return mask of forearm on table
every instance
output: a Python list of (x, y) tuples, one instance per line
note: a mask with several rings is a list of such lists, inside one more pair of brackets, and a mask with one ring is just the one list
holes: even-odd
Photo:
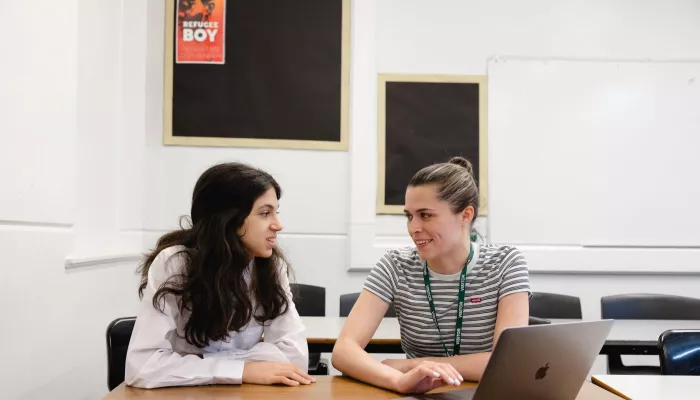
[(481, 353), (468, 354), (450, 357), (438, 357), (416, 358), (414, 362), (419, 362), (423, 360), (431, 361), (435, 362), (448, 363), (455, 367), (462, 377), (467, 381), (477, 382), (481, 380), (485, 369), (491, 355), (490, 351)]
[(333, 366), (340, 371), (347, 375), (370, 384), (391, 390), (395, 390), (396, 382), (403, 376), (402, 372), (381, 363), (376, 360), (355, 342), (341, 339), (335, 345), (331, 360)]

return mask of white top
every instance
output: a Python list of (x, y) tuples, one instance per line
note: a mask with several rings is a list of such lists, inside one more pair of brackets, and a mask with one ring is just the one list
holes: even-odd
[(593, 379), (596, 384), (602, 383), (602, 386), (611, 391), (616, 392), (634, 400), (652, 400), (667, 399), (671, 400), (694, 399), (700, 398), (700, 376), (644, 375), (593, 375)]
[[(308, 368), (308, 350), (304, 327), (293, 302), (285, 265), (280, 266), (280, 279), (289, 300), (289, 306), (286, 312), (273, 321), (265, 322), (265, 328), (252, 319), (247, 327), (238, 332), (231, 332), (226, 340), (211, 342), (204, 348), (198, 348), (185, 342), (184, 329), (189, 313), (181, 314), (177, 306), (177, 299), (172, 295), (166, 295), (163, 313), (153, 307), (152, 300), (156, 291), (167, 278), (184, 271), (184, 258), (176, 253), (185, 247), (174, 246), (165, 249), (156, 257), (149, 269), (148, 284), (145, 288), (126, 357), (125, 380), (127, 385), (145, 388), (191, 385), (222, 384), (241, 384), (245, 361), (273, 361), (294, 363), (307, 372)], [(250, 269), (246, 270), (245, 279), (250, 283)], [(264, 335), (264, 342), (259, 341)]]

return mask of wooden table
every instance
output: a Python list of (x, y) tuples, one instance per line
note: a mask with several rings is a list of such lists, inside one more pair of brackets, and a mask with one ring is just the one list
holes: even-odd
[(671, 399), (675, 400), (688, 399), (696, 399), (700, 398), (700, 376), (680, 376), (646, 375), (593, 375), (592, 378), (593, 383), (625, 399), (642, 400), (646, 400)]
[[(660, 334), (667, 329), (700, 329), (700, 321), (652, 320), (615, 320), (612, 331), (599, 354), (658, 354), (657, 341)], [(347, 318), (341, 317), (302, 317), (303, 322), (307, 329), (306, 333), (310, 352), (315, 353), (330, 353), (336, 340), (342, 329)], [(369, 353), (403, 353), (400, 343), (400, 332), (397, 318), (384, 318), (378, 328), (366, 349)], [(572, 322), (581, 320), (550, 320), (554, 323)]]
[[(317, 376), (317, 383), (296, 387), (253, 385), (223, 385), (153, 389), (141, 389), (126, 387), (123, 383), (106, 396), (104, 400), (131, 400), (135, 399), (164, 400), (184, 399), (191, 400), (226, 400), (249, 399), (273, 399), (292, 398), (296, 400), (311, 399), (335, 400), (340, 399), (397, 399), (406, 396), (375, 387), (346, 377), (334, 376)], [(576, 400), (621, 400), (617, 396), (586, 381)], [(436, 393), (471, 387), (475, 384), (465, 382), (459, 387), (443, 387), (430, 393)]]

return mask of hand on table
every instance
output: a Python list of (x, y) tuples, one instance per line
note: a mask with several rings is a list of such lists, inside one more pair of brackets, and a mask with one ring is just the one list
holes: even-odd
[(243, 375), (242, 379), (243, 383), (268, 385), (277, 384), (282, 384), (290, 386), (298, 386), (301, 384), (310, 384), (317, 380), (309, 375), (295, 364), (279, 362), (247, 362), (244, 366)]

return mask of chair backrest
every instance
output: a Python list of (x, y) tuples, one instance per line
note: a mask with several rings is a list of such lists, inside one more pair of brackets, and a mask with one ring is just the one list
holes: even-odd
[(659, 320), (700, 320), (700, 299), (680, 296), (659, 294), (622, 294), (618, 295), (605, 296), (601, 298), (601, 313), (603, 319), (633, 319), (648, 320), (652, 319)]
[(700, 375), (700, 341), (700, 330), (668, 330), (660, 335), (659, 340), (660, 354), (659, 354), (661, 370), (664, 375)]
[(326, 289), (322, 287), (310, 285), (292, 283), (290, 286), (296, 308), (300, 316), (325, 316), (326, 314), (325, 300), (326, 294)]
[(533, 325), (540, 325), (551, 324), (551, 321), (541, 318), (530, 316), (528, 321), (528, 325), (532, 326)]
[(126, 356), (129, 344), (136, 319), (136, 317), (127, 317), (123, 318), (118, 318), (112, 321), (108, 326), (106, 332), (108, 380), (108, 387), (110, 391), (115, 388), (124, 381)]
[[(354, 293), (344, 294), (340, 296), (340, 304), (339, 317), (347, 317), (352, 309), (354, 305), (359, 297), (360, 292)], [(393, 302), (389, 306), (388, 310), (385, 314), (385, 317), (396, 317), (396, 312), (394, 307)]]
[(580, 298), (573, 296), (553, 293), (539, 292), (533, 292), (530, 301), (530, 316), (542, 318), (582, 319), (582, 314)]

